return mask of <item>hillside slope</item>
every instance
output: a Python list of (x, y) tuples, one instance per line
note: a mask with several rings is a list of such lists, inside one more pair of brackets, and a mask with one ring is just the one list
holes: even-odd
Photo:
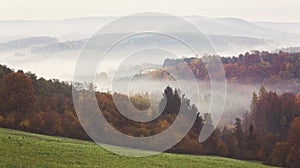
[(269, 167), (259, 163), (243, 161), (219, 157), (207, 156), (195, 156), (171, 154), (162, 154), (145, 158), (130, 158), (114, 154), (109, 152), (92, 142), (57, 137), (53, 137), (0, 128), (0, 167), (120, 167), (124, 168), (129, 167), (198, 167), (209, 167), (213, 168), (218, 167), (256, 167)]

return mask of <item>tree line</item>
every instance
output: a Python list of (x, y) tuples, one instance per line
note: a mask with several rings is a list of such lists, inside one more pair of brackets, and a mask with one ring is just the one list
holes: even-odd
[[(203, 81), (209, 81), (209, 75), (206, 69), (207, 62), (212, 62), (216, 60), (220, 60), (222, 62), (225, 73), (225, 76), (228, 82), (234, 83), (245, 84), (257, 84), (266, 86), (274, 88), (288, 88), (289, 90), (299, 92), (300, 76), (300, 53), (285, 53), (287, 52), (270, 53), (266, 51), (258, 52), (260, 51), (256, 51), (252, 53), (241, 54), (238, 56), (229, 57), (213, 56), (204, 56), (200, 58), (196, 57), (177, 59), (165, 59), (163, 66), (165, 70), (159, 70), (153, 71), (147, 74), (149, 76), (153, 79), (169, 79), (170, 75), (166, 72), (172, 72), (175, 76), (185, 80), (186, 76), (187, 71), (184, 69), (188, 66), (193, 73), (196, 79)], [(220, 74), (217, 71), (213, 73)]]

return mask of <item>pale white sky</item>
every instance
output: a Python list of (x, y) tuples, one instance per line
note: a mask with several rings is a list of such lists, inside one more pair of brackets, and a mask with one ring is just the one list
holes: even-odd
[(252, 21), (269, 21), (292, 22), (300, 22), (300, 0), (83, 0), (6, 0), (2, 0), (0, 8), (0, 20), (22, 19), (47, 20), (55, 20), (69, 18), (96, 16), (123, 16), (140, 12), (162, 12), (180, 16), (185, 15), (197, 15), (211, 17), (236, 17)]

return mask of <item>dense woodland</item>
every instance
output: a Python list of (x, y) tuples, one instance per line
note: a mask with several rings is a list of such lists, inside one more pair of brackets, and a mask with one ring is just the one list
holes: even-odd
[[(228, 82), (235, 83), (250, 85), (257, 84), (266, 86), (274, 88), (284, 88), (297, 93), (300, 91), (300, 53), (287, 53), (283, 52), (275, 53), (270, 53), (265, 51), (261, 52), (257, 51), (254, 51), (251, 53), (240, 54), (237, 58), (236, 56), (230, 57), (209, 56), (205, 56), (200, 58), (194, 57), (190, 58), (174, 59), (166, 59), (163, 66), (166, 70), (160, 70), (154, 71), (148, 74), (152, 79), (160, 79), (164, 78), (166, 79), (171, 78), (167, 71), (182, 79), (185, 79), (187, 75), (183, 72), (188, 72), (183, 68), (187, 68), (184, 66), (187, 64), (194, 74), (195, 78), (201, 81), (209, 80), (209, 76), (206, 67), (206, 63), (214, 61), (215, 58), (220, 59), (223, 64), (224, 69), (226, 78)], [(214, 72), (217, 74), (220, 72)]]
[[(299, 90), (295, 89), (293, 93), (278, 94), (261, 87), (259, 93), (253, 93), (251, 108), (245, 114), (243, 118), (237, 118), (234, 125), (216, 129), (207, 141), (198, 143), (198, 136), (204, 122), (211, 122), (209, 113), (200, 114), (195, 106), (177, 89), (166, 87), (157, 109), (149, 109), (149, 115), (153, 115), (157, 110), (163, 110), (162, 114), (151, 122), (142, 123), (130, 120), (120, 114), (113, 101), (113, 96), (117, 96), (119, 101), (126, 101), (127, 96), (123, 94), (95, 92), (99, 107), (107, 120), (114, 128), (130, 136), (143, 137), (154, 135), (168, 128), (177, 116), (181, 104), (184, 104), (184, 112), (197, 114), (197, 118), (190, 132), (176, 145), (167, 151), (174, 153), (217, 155), (240, 159), (259, 160), (272, 165), (292, 167), (300, 167), (300, 93), (296, 94)], [(0, 126), (5, 127), (50, 135), (62, 136), (90, 140), (80, 124), (73, 106), (71, 84), (54, 80), (46, 80), (42, 78), (37, 78), (35, 74), (29, 72), (25, 73), (20, 70), (16, 72), (4, 66), (0, 66)], [(226, 77), (232, 82), (236, 81), (251, 84), (256, 82), (265, 83), (274, 79), (284, 81), (299, 83), (300, 67), (300, 53), (296, 54), (279, 53), (273, 54), (263, 52), (230, 58), (222, 58), (226, 73)], [(199, 58), (190, 58), (186, 60), (199, 80), (204, 80), (206, 76)], [(138, 109), (147, 109), (149, 102), (146, 94), (138, 94), (129, 98)], [(181, 66), (176, 64), (176, 60), (166, 60), (165, 66)], [(89, 87), (84, 89), (94, 91), (95, 87)], [(124, 108), (130, 108), (123, 103)], [(165, 108), (161, 109), (165, 103)]]

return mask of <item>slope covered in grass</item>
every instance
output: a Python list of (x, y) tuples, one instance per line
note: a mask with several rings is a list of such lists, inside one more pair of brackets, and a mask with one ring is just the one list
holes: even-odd
[(64, 138), (47, 136), (0, 128), (0, 167), (120, 167), (124, 168), (139, 167), (195, 167), (209, 167), (213, 168), (218, 167), (230, 168), (235, 167), (247, 167), (251, 168), (268, 167), (259, 163), (243, 161), (219, 157), (207, 156), (198, 156), (169, 154), (161, 154), (154, 156), (143, 158), (131, 158), (117, 155), (105, 150), (99, 146), (92, 142)]

